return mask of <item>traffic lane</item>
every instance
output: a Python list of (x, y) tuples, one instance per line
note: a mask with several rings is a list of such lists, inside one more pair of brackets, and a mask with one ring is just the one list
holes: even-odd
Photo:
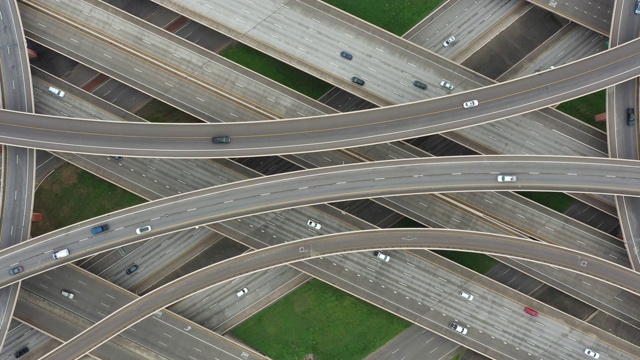
[(2, 204), (2, 226), (0, 229), (1, 237), (0, 246), (4, 248), (14, 245), (28, 238), (31, 224), (31, 216), (34, 186), (35, 158), (35, 150), (23, 148), (6, 146), (3, 158), (4, 163), (3, 170), (5, 174), (3, 181), (4, 193)]
[(416, 325), (413, 325), (406, 330), (365, 358), (365, 360), (391, 360), (414, 359), (423, 358), (427, 353), (430, 359), (437, 360), (448, 359), (452, 358), (452, 354), (461, 348), (458, 344), (420, 327)]
[(3, 15), (1, 21), (5, 30), (0, 33), (0, 54), (2, 71), (3, 90), (3, 107), (9, 109), (22, 111), (33, 112), (33, 97), (31, 79), (29, 68), (29, 63), (25, 44), (20, 16), (17, 6), (17, 1), (13, 0), (3, 1), (0, 5), (0, 11)]
[[(299, 101), (300, 96), (290, 91), (283, 92), (267, 89), (271, 83), (265, 85), (262, 78), (255, 80), (256, 74), (248, 71), (235, 64), (180, 38), (173, 36), (167, 36), (166, 32), (123, 11), (115, 9), (111, 6), (97, 1), (55, 1), (36, 0), (39, 5), (60, 13), (85, 31), (90, 28), (124, 47), (132, 48), (134, 54), (143, 55), (146, 61), (160, 64), (176, 71), (188, 73), (190, 79), (210, 87), (223, 98), (228, 98), (228, 102), (235, 102), (241, 107), (245, 106), (250, 110), (259, 114), (258, 118), (289, 117), (304, 113), (308, 115), (317, 115), (322, 113)], [(244, 114), (236, 112), (237, 117), (243, 118)]]
[[(540, 256), (539, 260), (582, 272), (591, 271), (610, 274), (613, 269), (616, 277), (622, 277), (639, 285), (637, 273), (595, 258), (591, 259), (574, 251), (528, 240), (484, 234), (445, 230), (423, 229), (418, 230), (384, 229), (331, 235), (283, 244), (259, 250), (224, 261), (189, 274), (130, 303), (47, 355), (51, 359), (66, 359), (77, 358), (116, 335), (129, 326), (151, 315), (156, 311), (202, 289), (260, 270), (283, 264), (346, 252), (370, 251), (376, 249), (416, 249), (420, 248), (461, 249), (484, 252), (507, 251), (520, 257), (529, 259)], [(620, 343), (625, 348), (616, 350), (615, 358), (632, 359), (635, 347), (625, 343)], [(495, 355), (491, 349), (486, 349), (489, 356)], [(585, 267), (579, 264), (586, 261)]]
[[(433, 192), (507, 190), (592, 191), (640, 195), (637, 185), (640, 172), (634, 162), (622, 160), (582, 158), (520, 156), (465, 156), (457, 158), (440, 158), (416, 159), (347, 165), (331, 168), (315, 169), (248, 180), (182, 194), (143, 204), (69, 226), (0, 252), (0, 267), (8, 268), (23, 265), (26, 271), (12, 276), (7, 273), (0, 276), (0, 287), (76, 259), (130, 243), (196, 226), (285, 208), (361, 198)], [(497, 173), (519, 174), (518, 182), (496, 182)], [(94, 236), (89, 229), (108, 222), (112, 230)], [(72, 255), (56, 260), (52, 259), (53, 252), (69, 247)], [(150, 233), (135, 235), (135, 229), (148, 225), (152, 226)], [(530, 173), (531, 164), (535, 164), (536, 172)], [(466, 173), (456, 172), (463, 167)], [(567, 168), (572, 169), (573, 173), (566, 173)]]
[[(28, 38), (52, 48), (81, 63), (92, 67), (101, 72), (138, 90), (172, 105), (200, 119), (211, 122), (224, 121), (235, 121), (238, 117), (256, 120), (270, 116), (221, 94), (218, 89), (185, 75), (178, 71), (144, 58), (134, 50), (128, 51), (110, 41), (95, 34), (80, 32), (72, 26), (52, 18), (21, 3), (21, 9), (25, 23), (25, 33)], [(214, 101), (217, 97), (226, 101)], [(143, 77), (145, 82), (136, 81)], [(78, 49), (78, 44), (82, 44), (82, 49)], [(118, 98), (116, 93), (113, 97)]]
[(585, 1), (556, 1), (528, 0), (536, 5), (544, 8), (554, 13), (567, 18), (608, 37), (612, 19), (613, 2), (608, 0), (600, 0), (584, 2)]
[(608, 120), (607, 124), (608, 136), (611, 157), (614, 157), (633, 160), (638, 159), (638, 153), (636, 123), (629, 125), (629, 111), (632, 111), (634, 119), (638, 117), (636, 106), (637, 101), (636, 99), (637, 79), (633, 79), (619, 84), (612, 88), (608, 89), (607, 94), (609, 101), (609, 105), (607, 111)]
[[(138, 124), (68, 119), (3, 112), (0, 122), (0, 140), (8, 144), (82, 153), (119, 153), (126, 156), (183, 157), (233, 157), (332, 149), (384, 142), (448, 131), (528, 112), (586, 94), (640, 75), (640, 39), (566, 66), (497, 85), (437, 99), (359, 112), (291, 120), (273, 120), (269, 126), (258, 126), (254, 123), (216, 124)], [(230, 135), (235, 140), (224, 146), (213, 146), (210, 135)], [(462, 109), (462, 103), (473, 99), (478, 100), (481, 104), (471, 109)]]
[[(539, 353), (542, 358), (547, 357), (544, 350), (561, 343), (569, 347), (574, 343), (565, 338), (570, 329), (559, 319), (543, 316), (534, 319), (523, 312), (524, 306), (504, 294), (498, 294), (462, 277), (451, 277), (449, 272), (436, 266), (422, 264), (410, 255), (396, 251), (385, 251), (391, 258), (389, 265), (377, 259), (371, 254), (345, 254), (324, 259), (334, 263), (334, 272), (337, 276), (353, 283), (356, 293), (362, 291), (369, 293), (368, 299), (383, 299), (392, 303), (394, 308), (405, 308), (409, 313), (409, 319), (438, 332), (448, 332), (449, 321), (455, 321), (468, 328), (469, 332), (464, 339), (470, 339), (514, 358), (518, 358), (518, 352)], [(459, 291), (463, 291), (474, 296), (472, 302), (460, 296)], [(530, 331), (537, 334), (534, 340), (530, 339)], [(465, 340), (460, 340), (461, 345), (470, 346)], [(527, 330), (522, 329), (522, 324), (527, 324)], [(414, 268), (409, 263), (420, 264)], [(565, 357), (571, 355), (564, 352)], [(488, 334), (491, 338), (485, 339)]]
[[(136, 296), (96, 276), (74, 266), (65, 266), (30, 279), (23, 283), (25, 289), (48, 301), (93, 323), (98, 322), (113, 311), (133, 300)], [(165, 358), (171, 359), (186, 358), (190, 355), (198, 358), (199, 352), (193, 348), (199, 348), (206, 353), (215, 352), (222, 358), (233, 359), (238, 357), (223, 354), (237, 353), (250, 350), (227, 340), (213, 332), (205, 330), (195, 323), (178, 316), (170, 312), (163, 311), (162, 315), (155, 318), (151, 325), (142, 322), (122, 335), (129, 340), (144, 347)], [(75, 295), (72, 300), (61, 294), (62, 290), (71, 291)]]
[(618, 209), (621, 222), (621, 228), (623, 232), (625, 244), (628, 251), (628, 255), (633, 267), (636, 271), (640, 271), (640, 240), (638, 240), (638, 234), (640, 231), (640, 223), (638, 220), (638, 214), (640, 214), (640, 201), (637, 199), (629, 197), (617, 197)]

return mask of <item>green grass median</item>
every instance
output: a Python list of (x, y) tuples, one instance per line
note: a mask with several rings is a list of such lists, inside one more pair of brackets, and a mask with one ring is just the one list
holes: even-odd
[(435, 9), (442, 4), (445, 0), (402, 0), (370, 1), (336, 0), (325, 0), (325, 2), (344, 11), (394, 34), (401, 36), (422, 20)]
[(268, 78), (314, 99), (318, 99), (334, 86), (304, 72), (282, 62), (257, 50), (240, 43), (236, 43), (225, 48), (220, 55), (234, 62), (260, 74)]
[(34, 199), (34, 212), (43, 213), (43, 221), (33, 223), (31, 234), (35, 237), (66, 226), (97, 216), (142, 203), (143, 199), (100, 178), (71, 164), (67, 163), (63, 165), (55, 171), (39, 186)]
[(603, 131), (606, 131), (606, 122), (595, 123), (595, 115), (603, 113), (606, 111), (606, 90), (600, 90), (600, 91), (572, 100), (561, 104), (557, 106), (557, 110), (561, 111), (597, 128)]
[(251, 318), (232, 331), (233, 335), (272, 358), (280, 360), (302, 360), (305, 355), (312, 354), (319, 360), (329, 359), (360, 360), (396, 336), (411, 325), (407, 322), (318, 280), (311, 280), (309, 284), (304, 285), (279, 301)]

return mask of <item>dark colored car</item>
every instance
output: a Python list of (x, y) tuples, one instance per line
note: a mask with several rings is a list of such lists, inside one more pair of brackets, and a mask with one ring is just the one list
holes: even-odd
[(351, 80), (352, 82), (357, 84), (361, 86), (363, 86), (365, 84), (364, 80), (361, 79), (357, 77), (352, 77)]
[(352, 60), (353, 56), (351, 54), (344, 51), (343, 50), (340, 54), (341, 57), (346, 59), (348, 60)]
[(130, 266), (129, 267), (126, 272), (128, 276), (132, 274), (138, 270), (138, 265), (134, 264)]
[(212, 137), (212, 142), (218, 144), (226, 144), (230, 143), (231, 140), (229, 136), (215, 136), (217, 137)]
[(109, 230), (109, 225), (107, 224), (103, 224), (103, 225), (95, 227), (91, 229), (91, 233), (94, 235), (96, 235), (98, 234)]
[(29, 348), (25, 346), (26, 347), (24, 347), (16, 352), (15, 353), (15, 358), (19, 358), (24, 355), (28, 353), (29, 352)]
[(525, 307), (524, 310), (524, 312), (532, 316), (537, 317), (539, 313), (531, 308)]
[(635, 117), (634, 108), (628, 108), (627, 113), (627, 124), (630, 126), (634, 125), (635, 121)]
[(22, 272), (25, 269), (21, 266), (17, 266), (17, 267), (12, 268), (9, 270), (9, 274), (12, 275), (14, 275)]
[(417, 80), (413, 82), (413, 84), (414, 86), (423, 90), (426, 90), (427, 88), (427, 84), (423, 83), (420, 81)]
[(126, 274), (129, 275), (133, 273), (138, 270), (138, 266), (135, 264), (133, 264), (133, 265), (129, 267), (126, 271)]

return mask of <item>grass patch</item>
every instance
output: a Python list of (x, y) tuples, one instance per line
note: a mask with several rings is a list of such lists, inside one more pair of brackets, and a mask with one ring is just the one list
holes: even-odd
[(201, 123), (202, 121), (195, 117), (156, 99), (153, 99), (135, 113), (140, 117), (148, 121), (158, 123)]
[(603, 122), (597, 124), (594, 120), (595, 115), (603, 113), (606, 111), (606, 90), (600, 90), (600, 91), (572, 100), (561, 104), (557, 106), (557, 110), (561, 111), (585, 122), (603, 131), (606, 131), (606, 124)]
[(402, 219), (391, 226), (393, 228), (424, 228), (425, 226), (419, 223), (414, 220), (407, 217), (402, 218)]
[(256, 315), (233, 330), (233, 335), (274, 359), (302, 360), (306, 354), (313, 354), (320, 360), (329, 359), (360, 360), (396, 336), (411, 325), (407, 322), (375, 307), (318, 280), (311, 280), (309, 284), (303, 286)]
[(545, 192), (518, 192), (518, 194), (561, 213), (563, 213), (577, 200), (563, 193)]
[(327, 3), (359, 18), (399, 36), (401, 36), (422, 20), (435, 9), (442, 4), (445, 0), (401, 0), (369, 1), (337, 0), (323, 0)]
[(260, 74), (268, 78), (303, 94), (314, 99), (318, 99), (334, 86), (304, 72), (286, 64), (272, 57), (252, 48), (240, 43), (236, 43), (229, 46), (222, 51), (220, 55), (234, 62)]
[(457, 251), (438, 250), (434, 252), (446, 258), (470, 269), (482, 274), (486, 274), (491, 269), (498, 264), (498, 261), (490, 256), (478, 253), (474, 253)]
[(463, 355), (465, 354), (465, 350), (461, 351), (461, 352), (456, 354), (451, 360), (458, 360), (462, 359)]
[(35, 237), (72, 224), (84, 220), (120, 209), (143, 203), (143, 199), (67, 162), (55, 171), (41, 184), (36, 192), (34, 200), (34, 212), (43, 213), (43, 221), (33, 223), (31, 234)]

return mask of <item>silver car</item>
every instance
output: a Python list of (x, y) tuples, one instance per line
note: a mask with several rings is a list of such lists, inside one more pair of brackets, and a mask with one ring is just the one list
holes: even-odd
[(455, 37), (453, 35), (448, 38), (448, 39), (443, 42), (443, 45), (444, 47), (448, 47), (450, 45), (455, 41)]
[(147, 225), (147, 226), (140, 227), (136, 229), (136, 233), (139, 234), (141, 234), (147, 232), (151, 230), (151, 226)]
[(240, 297), (246, 294), (247, 292), (248, 294), (248, 288), (244, 287), (246, 288), (243, 288), (238, 291), (237, 290), (236, 296), (239, 297)]
[(471, 101), (464, 102), (463, 105), (464, 108), (470, 108), (478, 106), (479, 103), (478, 100), (469, 100)]
[(440, 82), (440, 86), (449, 90), (453, 90), (454, 87), (453, 86), (451, 83), (445, 80), (443, 80)]
[(587, 348), (584, 351), (585, 354), (592, 357), (596, 359), (599, 359), (599, 353), (595, 352), (594, 351)]
[(500, 182), (516, 182), (517, 180), (517, 179), (516, 175), (498, 175), (497, 177), (497, 181)]
[(374, 253), (373, 253), (375, 257), (385, 262), (389, 262), (390, 260), (390, 256), (383, 253), (379, 251), (374, 251)]
[(307, 225), (317, 230), (320, 230), (321, 228), (321, 224), (318, 224), (320, 223), (314, 220), (310, 219), (307, 221)]
[(459, 295), (469, 301), (472, 301), (474, 297), (470, 294), (460, 290)]
[(464, 327), (463, 327), (458, 324), (454, 322), (451, 322), (449, 325), (450, 329), (451, 329), (461, 334), (466, 335), (468, 331), (468, 329)]

